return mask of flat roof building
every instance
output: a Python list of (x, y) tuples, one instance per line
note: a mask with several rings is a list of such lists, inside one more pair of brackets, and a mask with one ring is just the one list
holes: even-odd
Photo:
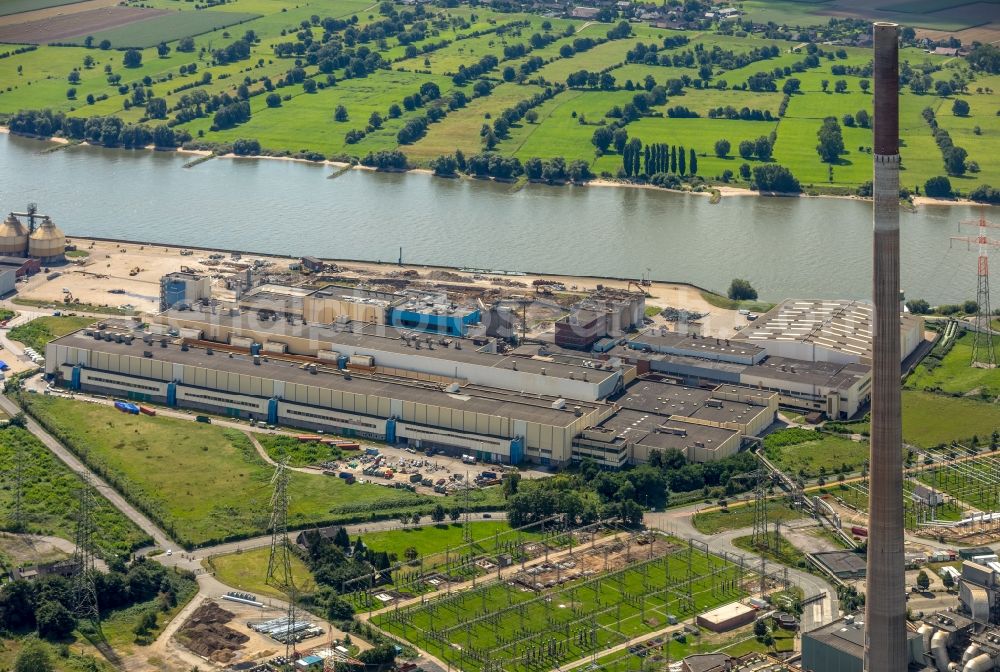
[[(864, 666), (865, 626), (861, 615), (848, 615), (829, 624), (803, 634), (802, 639), (801, 668), (813, 672), (862, 672)], [(909, 653), (911, 668), (922, 669), (923, 647), (921, 634), (907, 629), (907, 649)]]
[(211, 299), (211, 278), (206, 275), (187, 272), (173, 272), (162, 276), (160, 282), (160, 311), (184, 305), (192, 305), (199, 301)]
[(486, 461), (560, 463), (569, 462), (573, 437), (588, 426), (598, 424), (614, 411), (609, 405), (534, 394), (528, 395), (476, 384), (444, 385), (440, 381), (391, 376), (385, 373), (343, 370), (333, 363), (280, 354), (252, 356), (229, 347), (218, 349), (188, 343), (182, 339), (148, 336), (144, 339), (107, 340), (111, 333), (82, 330), (51, 342), (46, 349), (46, 373), (72, 388), (196, 409), (299, 427), (381, 439), (421, 447), (436, 446), (456, 452), (473, 452)]
[(660, 374), (687, 385), (696, 386), (733, 383), (743, 386), (778, 392), (780, 405), (808, 412), (819, 411), (834, 419), (841, 418), (845, 419), (855, 415), (870, 397), (871, 369), (868, 364), (813, 361), (775, 356), (765, 357), (754, 365), (691, 355), (658, 353), (632, 348), (618, 347), (608, 353), (635, 364), (639, 373), (648, 372)]
[(750, 623), (756, 619), (757, 609), (739, 602), (734, 602), (701, 614), (697, 618), (697, 624), (715, 632), (726, 632)]
[(650, 379), (638, 379), (613, 400), (620, 410), (596, 427), (589, 427), (573, 442), (573, 460), (589, 458), (604, 466), (616, 468), (648, 461), (651, 451), (676, 449), (693, 462), (708, 462), (725, 458), (739, 452), (744, 437), (758, 434), (773, 422), (777, 411), (777, 394), (764, 390), (756, 390), (734, 386), (719, 386), (714, 391), (669, 384)]
[(202, 340), (223, 343), (258, 343), (265, 347), (270, 341), (280, 344), (291, 354), (313, 357), (363, 356), (372, 358), (372, 365), (386, 373), (409, 376), (420, 374), (521, 392), (590, 401), (606, 398), (634, 376), (634, 367), (603, 362), (597, 367), (561, 363), (542, 357), (530, 358), (496, 354), (493, 343), (485, 338), (479, 346), (472, 340), (413, 333), (387, 326), (353, 323), (329, 325), (262, 319), (256, 313), (227, 311), (214, 312), (203, 310), (170, 310), (153, 317), (159, 329), (186, 329), (191, 333), (199, 333)]
[[(858, 363), (870, 365), (872, 360), (872, 331), (873, 305), (868, 302), (853, 300), (786, 300), (759, 317), (735, 336), (731, 341), (755, 345), (766, 350), (768, 355), (786, 357), (813, 362)], [(923, 339), (923, 318), (909, 313), (902, 313), (900, 320), (902, 360), (912, 353)]]
[(664, 328), (647, 330), (627, 341), (629, 348), (651, 352), (695, 357), (711, 360), (751, 365), (758, 363), (768, 355), (765, 349), (749, 342), (698, 336), (694, 333), (682, 333), (668, 331)]

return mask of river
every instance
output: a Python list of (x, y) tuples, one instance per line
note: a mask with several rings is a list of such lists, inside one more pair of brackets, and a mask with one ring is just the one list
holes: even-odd
[[(643, 189), (530, 185), (512, 193), (509, 185), (469, 180), (446, 180), (423, 174), (386, 174), (352, 170), (330, 180), (331, 167), (277, 160), (215, 159), (184, 169), (193, 156), (174, 153), (73, 147), (42, 154), (48, 143), (0, 133), (0, 209), (4, 212), (35, 202), (71, 236), (98, 236), (175, 244), (362, 260), (396, 260), (402, 245), (404, 262), (599, 276), (638, 277), (648, 273), (653, 279), (688, 282), (723, 291), (734, 276), (748, 278), (765, 299), (870, 297), (872, 204), (851, 199), (726, 197), (713, 206), (707, 197)], [(978, 206), (922, 206), (915, 212), (902, 212), (902, 284), (907, 296), (936, 303), (959, 301), (976, 296), (976, 260), (964, 243), (948, 247), (958, 220), (980, 216)]]

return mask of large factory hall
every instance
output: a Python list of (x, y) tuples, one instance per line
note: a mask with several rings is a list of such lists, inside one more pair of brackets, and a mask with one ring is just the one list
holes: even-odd
[[(68, 388), (294, 427), (386, 441), (423, 449), (433, 448), (505, 464), (563, 465), (586, 458), (612, 469), (646, 461), (652, 451), (676, 449), (694, 462), (713, 461), (732, 455), (775, 422), (778, 404), (803, 389), (802, 403), (836, 407), (835, 417), (863, 403), (867, 369), (861, 352), (828, 354), (811, 361), (789, 359), (787, 339), (748, 334), (748, 340), (728, 342), (643, 329), (643, 294), (604, 291), (581, 302), (589, 335), (599, 320), (600, 344), (585, 350), (560, 345), (558, 340), (512, 344), (482, 327), (491, 311), (482, 306), (449, 304), (446, 297), (368, 291), (330, 285), (314, 290), (270, 284), (251, 288), (229, 303), (213, 299), (211, 283), (195, 273), (174, 273), (161, 281), (161, 311), (149, 317), (145, 328), (130, 320), (109, 320), (50, 342), (46, 351), (46, 374)], [(834, 321), (864, 306), (853, 302), (825, 307), (825, 327), (811, 331), (819, 340)], [(851, 394), (809, 381), (838, 378)], [(761, 323), (781, 323), (790, 307), (778, 308)], [(776, 349), (769, 362), (767, 347)]]

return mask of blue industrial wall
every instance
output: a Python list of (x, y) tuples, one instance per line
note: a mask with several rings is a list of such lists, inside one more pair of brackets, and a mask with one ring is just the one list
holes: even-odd
[(391, 310), (389, 319), (392, 326), (458, 337), (464, 336), (467, 326), (480, 321), (480, 310), (475, 310), (463, 316), (459, 315), (440, 315), (395, 308)]
[(185, 302), (186, 298), (186, 283), (181, 280), (167, 280), (162, 284), (161, 295), (162, 301), (165, 307), (170, 307), (176, 304)]

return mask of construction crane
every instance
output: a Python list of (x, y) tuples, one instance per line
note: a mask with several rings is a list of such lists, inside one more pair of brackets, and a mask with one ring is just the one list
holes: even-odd
[(627, 291), (631, 292), (634, 286), (636, 292), (648, 298), (651, 296), (647, 290), (643, 288), (643, 287), (640, 283), (633, 280), (628, 280)]

